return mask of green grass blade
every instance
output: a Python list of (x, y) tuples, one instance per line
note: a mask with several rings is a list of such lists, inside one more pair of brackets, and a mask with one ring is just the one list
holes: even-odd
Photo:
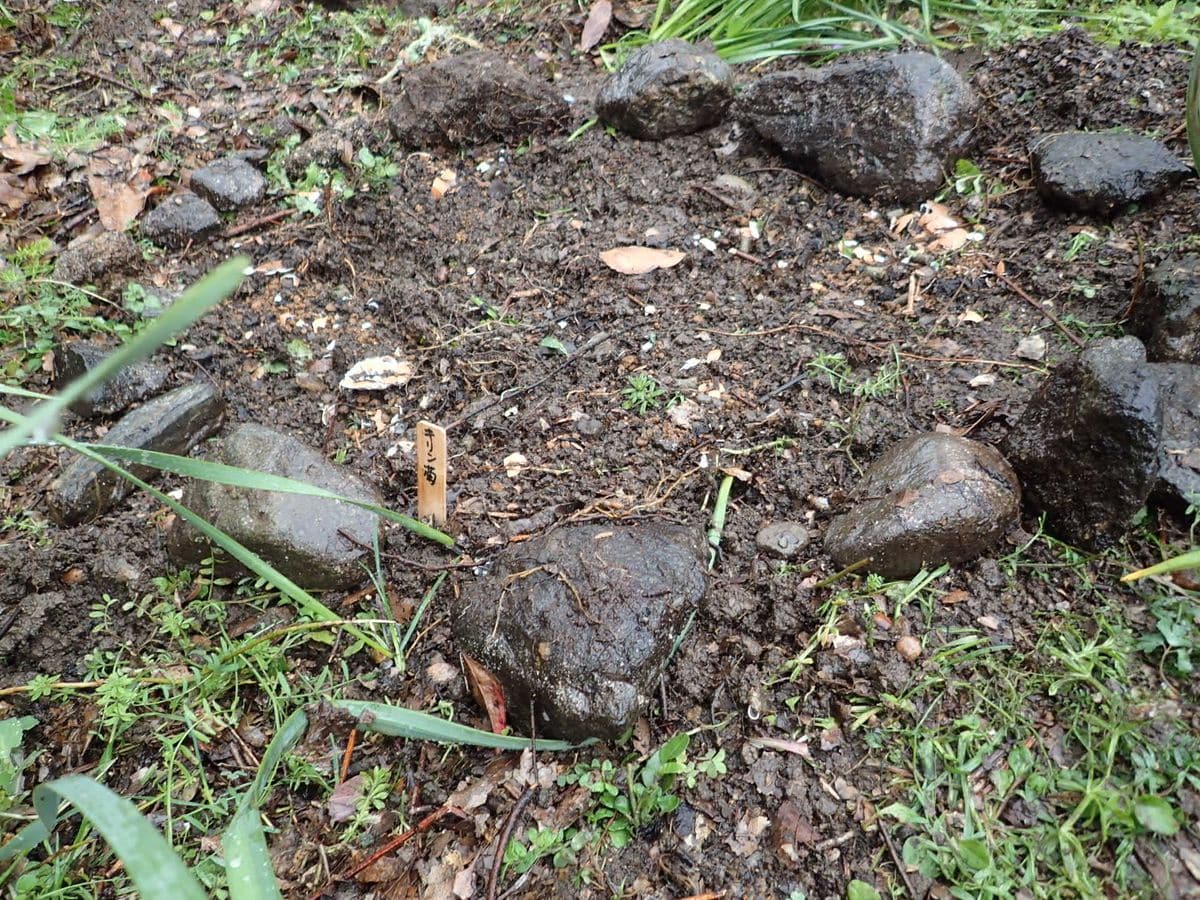
[(454, 547), (454, 541), (452, 537), (413, 518), (368, 502), (354, 500), (306, 483), (285, 477), (182, 456), (140, 449), (94, 444), (84, 444), (89, 448), (106, 457), (174, 473), (185, 476), (238, 487), (298, 494), (347, 503), (375, 513), (401, 525), (419, 536), (447, 547)]
[(1193, 550), (1149, 567), (1126, 574), (1121, 578), (1121, 582), (1131, 582), (1146, 577), (1167, 574), (1186, 569), (1200, 568), (1200, 549)]
[(222, 847), (224, 852), (226, 879), (229, 891), (230, 900), (277, 900), (282, 896), (272, 869), (268, 848), (257, 809), (251, 806), (240, 810), (222, 836)]
[(43, 802), (36, 804), (40, 810), (46, 808), (46, 798), (54, 807), (60, 797), (75, 806), (107, 841), (127, 872), (142, 897), (178, 900), (206, 900), (205, 892), (164, 838), (130, 801), (88, 777), (73, 774), (35, 788), (35, 795), (40, 794)]
[(531, 746), (540, 751), (561, 751), (581, 746), (558, 740), (535, 740), (514, 736), (504, 736), (458, 724), (426, 713), (376, 702), (341, 699), (334, 699), (331, 704), (359, 718), (359, 728), (385, 735), (420, 740), (429, 740), (446, 744), (464, 744), (497, 749), (522, 750)]
[(249, 258), (239, 256), (223, 264), (186, 290), (177, 300), (139, 334), (51, 399), (36, 406), (23, 422), (0, 433), (0, 459), (31, 437), (47, 438), (56, 431), (60, 416), (68, 406), (114, 376), (121, 368), (150, 356), (161, 344), (188, 327), (237, 288), (249, 263)]
[(268, 745), (258, 769), (239, 806), (239, 813), (256, 808), (261, 804), (268, 791), (275, 772), (285, 755), (303, 736), (308, 726), (308, 718), (303, 710), (298, 710), (286, 719)]

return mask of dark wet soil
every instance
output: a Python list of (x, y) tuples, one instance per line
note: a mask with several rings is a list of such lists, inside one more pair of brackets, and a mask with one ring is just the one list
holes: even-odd
[[(893, 784), (883, 760), (845, 724), (852, 698), (898, 693), (922, 671), (894, 651), (896, 637), (912, 632), (930, 644), (990, 616), (1008, 640), (1028, 642), (1073, 590), (1073, 584), (1002, 578), (994, 558), (961, 566), (938, 584), (957, 598), (925, 619), (897, 620), (870, 651), (845, 658), (825, 648), (799, 681), (766, 686), (808, 642), (830, 589), (814, 585), (835, 570), (815, 538), (788, 568), (756, 549), (755, 532), (773, 520), (800, 520), (819, 536), (867, 464), (900, 437), (941, 427), (998, 444), (1049, 367), (1077, 348), (1009, 285), (1016, 284), (1085, 339), (1116, 332), (1148, 267), (1190, 237), (1200, 206), (1192, 187), (1108, 223), (1046, 209), (1032, 189), (1026, 147), (1037, 134), (1063, 128), (1123, 128), (1157, 134), (1182, 157), (1186, 56), (1173, 48), (1098, 46), (1078, 31), (955, 58), (984, 99), (975, 161), (983, 177), (942, 199), (950, 214), (984, 235), (955, 253), (930, 254), (928, 235), (891, 230), (899, 210), (833, 194), (795, 172), (731, 123), (694, 136), (647, 144), (594, 127), (573, 141), (567, 136), (586, 119), (603, 71), (571, 50), (557, 11), (500, 18), (468, 15), (459, 26), (577, 98), (573, 122), (559, 134), (457, 154), (397, 153), (398, 175), (381, 189), (328, 205), (316, 216), (267, 223), (242, 235), (147, 258), (134, 281), (180, 288), (235, 252), (249, 253), (258, 270), (235, 296), (160, 356), (180, 381), (209, 376), (226, 390), (230, 420), (284, 427), (376, 483), (393, 509), (413, 510), (413, 424), (421, 417), (450, 427), (453, 532), (476, 562), (553, 523), (660, 519), (706, 526), (723, 469), (742, 469), (706, 601), (648, 719), (651, 747), (682, 729), (702, 728), (695, 745), (727, 748), (729, 775), (699, 784), (658, 831), (607, 857), (593, 889), (541, 865), (522, 886), (523, 896), (678, 896), (725, 891), (728, 897), (844, 896), (846, 884), (896, 864), (873, 820)], [(170, 132), (157, 147), (184, 172), (229, 149), (273, 149), (261, 126), (283, 111), (312, 128), (376, 110), (378, 90), (326, 92), (242, 76), (215, 44), (164, 41), (151, 3), (106, 4), (71, 50), (91, 69), (157, 85), (152, 101), (85, 74), (74, 76), (80, 111), (133, 103), (125, 140), (150, 133), (161, 102), (198, 108), (198, 127)], [(31, 537), (9, 530), (0, 549), (0, 686), (22, 684), (41, 672), (79, 679), (87, 651), (120, 649), (115, 639), (94, 637), (88, 611), (107, 592), (139, 593), (169, 568), (163, 552), (164, 510), (138, 495), (99, 522)], [(430, 663), (457, 658), (440, 596), (410, 657), (410, 677), (386, 681), (382, 698), (416, 707), (454, 698), (464, 721), (484, 721), (466, 695), (429, 680)], [(432, 804), (486, 764), (486, 756), (380, 745), (375, 759), (406, 765)], [(9, 222), (8, 248), (45, 233), (62, 245), (96, 218), (74, 215), (87, 188), (77, 175), (26, 218)], [(55, 454), (36, 449), (7, 460), (3, 515), (44, 514), (44, 490), (57, 469)], [(446, 556), (396, 530), (384, 568), (397, 596), (418, 601)], [(399, 391), (349, 394), (335, 385), (352, 362), (389, 352), (413, 362), (417, 375)], [(624, 243), (686, 250), (678, 267), (632, 278), (606, 269), (597, 254)], [(673, 408), (626, 410), (622, 392), (634, 374), (653, 376)], [(773, 849), (766, 827), (784, 807), (801, 836), (795, 860)], [(842, 355), (852, 384), (876, 381), (876, 391), (839, 390), (809, 364)], [(751, 742), (800, 730), (830, 735), (799, 755)], [(756, 191), (749, 213), (722, 199), (714, 180), (726, 174), (746, 180)], [(324, 840), (320, 817), (308, 810), (280, 846)], [(409, 845), (401, 858), (425, 866), (448, 848), (443, 835)], [(58, 73), (29, 86), (27, 105), (49, 102), (70, 78)], [(310, 855), (296, 850), (284, 872), (298, 898)], [(1046, 340), (1044, 360), (1016, 357), (1018, 342), (1035, 333)], [(439, 201), (430, 196), (434, 177), (454, 168), (460, 187)], [(278, 371), (297, 339), (315, 350), (315, 360)], [(238, 5), (216, 4), (214, 30), (240, 22)], [(169, 20), (192, 27), (203, 3), (172, 7)], [(145, 623), (125, 614), (128, 648), (148, 640)], [(137, 768), (137, 746), (108, 780), (116, 787)], [(997, 558), (1026, 542), (1036, 522), (995, 548)], [(240, 223), (279, 209), (271, 197), (236, 219)], [(64, 771), (64, 755), (47, 745), (46, 772)], [(70, 434), (95, 438), (97, 425), (71, 419)], [(516, 452), (528, 465), (511, 475), (504, 459)], [(535, 802), (548, 810), (563, 798), (547, 790)], [(383, 54), (367, 74), (378, 78), (391, 64)], [(496, 801), (496, 829), (512, 803)], [(742, 243), (752, 218), (761, 237)], [(1081, 592), (1075, 613), (1098, 601)]]

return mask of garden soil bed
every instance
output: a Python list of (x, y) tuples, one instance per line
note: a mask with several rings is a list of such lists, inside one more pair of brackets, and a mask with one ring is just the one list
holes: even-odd
[[(850, 723), (858, 699), (897, 695), (922, 675), (925, 657), (909, 664), (893, 644), (910, 632), (932, 649), (966, 628), (1018, 647), (1030, 645), (1057, 617), (1124, 603), (1136, 623), (1139, 601), (1115, 587), (1120, 568), (1110, 565), (1098, 590), (1081, 591), (1072, 569), (1002, 566), (1038, 529), (1030, 518), (987, 558), (957, 568), (938, 581), (939, 603), (876, 626), (868, 652), (848, 658), (823, 645), (794, 681), (775, 677), (811, 640), (835, 570), (819, 540), (867, 464), (904, 435), (941, 428), (996, 445), (1051, 366), (1078, 351), (1058, 327), (1014, 290), (1015, 284), (1083, 340), (1116, 333), (1150, 266), (1195, 230), (1200, 204), (1194, 185), (1109, 223), (1048, 210), (1032, 188), (1027, 146), (1039, 133), (1075, 128), (1151, 131), (1185, 157), (1182, 113), (1188, 59), (1174, 48), (1100, 46), (1078, 31), (949, 57), (981, 94), (976, 183), (950, 189), (942, 203), (983, 238), (941, 257), (928, 251), (929, 236), (890, 227), (907, 209), (836, 195), (796, 172), (734, 124), (653, 144), (594, 127), (572, 140), (605, 73), (570, 46), (582, 17), (553, 8), (501, 18), (463, 16), (457, 26), (576, 97), (574, 120), (560, 133), (454, 154), (395, 152), (399, 174), (381, 189), (141, 262), (130, 280), (164, 289), (184, 286), (238, 251), (257, 267), (237, 294), (160, 355), (178, 382), (210, 377), (226, 392), (231, 422), (260, 422), (289, 431), (376, 483), (392, 509), (414, 510), (413, 424), (421, 417), (450, 427), (451, 531), (476, 565), (510, 543), (564, 522), (672, 521), (706, 528), (723, 470), (739, 470), (721, 548), (703, 605), (634, 741), (640, 750), (697, 727), (694, 749), (725, 747), (729, 773), (683, 792), (683, 805), (627, 848), (592, 859), (593, 886), (574, 884), (575, 869), (534, 868), (518, 896), (773, 897), (842, 897), (851, 879), (899, 881), (896, 852), (875, 813), (896, 798), (896, 772)], [(312, 128), (386, 106), (389, 90), (329, 92), (238, 74), (246, 45), (227, 55), (195, 38), (241, 22), (240, 4), (218, 3), (205, 26), (197, 3), (180, 2), (164, 25), (155, 2), (105, 4), (69, 50), (85, 68), (30, 83), (25, 105), (51, 104), (61, 90), (79, 93), (74, 109), (94, 114), (117, 102), (131, 104), (129, 141), (163, 125), (162, 104), (198, 111), (190, 128), (165, 126), (155, 151), (188, 171), (226, 150), (264, 148), (260, 127), (285, 109)], [(157, 638), (146, 621), (117, 611), (123, 642), (94, 633), (90, 611), (107, 595), (138, 596), (170, 568), (163, 551), (166, 510), (138, 494), (96, 522), (31, 537), (11, 530), (0, 545), (0, 686), (22, 685), (40, 673), (79, 681), (93, 649), (136, 653)], [(273, 858), (290, 896), (412, 896), (449, 852), (478, 857), (476, 897), (513, 795), (495, 792), (483, 830), (447, 819), (404, 847), (383, 883), (327, 885), (319, 847), (336, 844), (317, 799), (275, 792)], [(448, 594), (474, 573), (457, 568), (421, 624), (406, 676), (376, 674), (372, 698), (424, 709), (451, 700), (460, 721), (487, 726), (461, 681), (435, 680), (436, 662), (458, 663), (447, 620)], [(374, 739), (359, 749), (354, 769), (384, 762), (407, 774), (413, 820), (495, 762), (496, 754)], [(11, 713), (35, 713), (43, 776), (86, 770), (100, 752), (79, 737), (89, 700), (61, 703), (5, 697)], [(409, 615), (449, 556), (393, 527), (383, 567), (398, 615)], [(8, 248), (44, 233), (62, 245), (92, 223), (82, 179), (70, 178), (23, 220), (9, 221)], [(30, 449), (7, 460), (3, 516), (44, 515), (44, 492), (59, 469), (55, 451)], [(339, 391), (337, 381), (352, 362), (384, 352), (410, 360), (417, 374), (404, 388), (378, 393)], [(643, 276), (621, 276), (598, 261), (599, 252), (630, 243), (686, 250), (682, 264)], [(756, 548), (756, 531), (778, 519), (806, 523), (814, 539), (788, 567)], [(157, 749), (152, 721), (131, 730), (108, 784), (129, 792)], [(297, 670), (373, 671), (370, 659), (315, 645), (296, 651)], [(629, 376), (651, 375), (665, 393), (645, 414), (623, 407)], [(562, 814), (571, 792), (553, 786), (536, 791), (525, 814), (541, 821)], [(809, 363), (840, 353), (848, 369), (841, 390)], [(721, 175), (742, 178), (755, 192), (745, 208), (719, 188)], [(458, 189), (435, 201), (430, 184), (447, 167), (457, 172)], [(1018, 343), (1034, 334), (1045, 339), (1043, 360), (1017, 357)], [(265, 217), (282, 207), (271, 196), (226, 226)], [(209, 747), (215, 784), (225, 777), (218, 751), (233, 739), (218, 735)], [(338, 613), (355, 614), (362, 595), (325, 597)], [(859, 637), (868, 625), (848, 607), (841, 631)], [(137, 97), (119, 86), (127, 79), (154, 85), (154, 97)], [(97, 439), (97, 425), (68, 419), (71, 436)], [(147, 73), (141, 41), (167, 53)], [(1026, 552), (1033, 564), (1053, 559), (1040, 541)], [(344, 870), (351, 850), (338, 846), (329, 869)], [(1186, 891), (1184, 869), (1155, 871)], [(367, 76), (383, 75), (394, 57), (382, 52)], [(758, 241), (740, 243), (751, 218), (762, 225)], [(959, 714), (951, 704), (935, 708), (931, 725)], [(313, 349), (315, 359), (295, 362), (296, 340)]]

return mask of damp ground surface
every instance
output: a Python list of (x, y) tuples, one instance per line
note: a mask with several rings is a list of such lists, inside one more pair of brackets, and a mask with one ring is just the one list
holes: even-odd
[[(1150, 512), (1119, 550), (1094, 559), (1051, 540), (1030, 517), (986, 558), (901, 586), (836, 572), (819, 539), (869, 463), (901, 437), (940, 428), (996, 445), (1051, 367), (1094, 337), (1115, 335), (1148, 270), (1170, 250), (1195, 246), (1196, 184), (1107, 222), (1048, 210), (1032, 188), (1027, 146), (1039, 134), (1071, 128), (1149, 132), (1186, 157), (1182, 113), (1189, 58), (1175, 47), (1100, 46), (1078, 30), (949, 56), (982, 96), (977, 148), (937, 202), (972, 234), (961, 250), (939, 253), (912, 210), (836, 195), (803, 176), (733, 123), (655, 144), (584, 125), (605, 70), (573, 48), (583, 15), (554, 7), (526, 12), (471, 11), (445, 21), (576, 99), (563, 131), (455, 152), (392, 150), (395, 171), (374, 180), (351, 168), (352, 197), (316, 187), (293, 217), (278, 179), (262, 204), (227, 217), (218, 238), (179, 250), (147, 250), (128, 276), (101, 279), (96, 292), (120, 307), (131, 282), (150, 292), (180, 289), (237, 252), (256, 267), (237, 294), (159, 355), (178, 383), (209, 377), (225, 391), (229, 420), (282, 427), (376, 484), (392, 509), (414, 510), (413, 424), (422, 417), (450, 428), (451, 530), (476, 566), (508, 544), (567, 522), (671, 521), (706, 529), (723, 474), (737, 475), (708, 594), (631, 742), (551, 757), (509, 840), (529, 845), (529, 829), (557, 830), (569, 851), (502, 874), (522, 897), (843, 897), (856, 879), (893, 894), (1038, 896), (1040, 879), (1069, 894), (1180, 896), (1198, 890), (1200, 748), (1193, 676), (1155, 640), (1169, 611), (1195, 629), (1195, 583), (1120, 587), (1123, 572), (1161, 557), (1155, 541), (1185, 541), (1187, 524)], [(283, 160), (282, 134), (381, 115), (396, 87), (376, 83), (420, 32), (391, 9), (356, 17), (292, 4), (185, 3), (99, 3), (77, 32), (23, 12), (7, 60), (31, 62), (15, 96), (18, 109), (55, 109), (66, 121), (118, 114), (123, 126), (102, 141), (138, 150), (164, 186), (229, 150)], [(170, 674), (228, 639), (296, 619), (296, 611), (251, 587), (175, 578), (163, 550), (167, 510), (137, 494), (96, 522), (65, 530), (46, 523), (44, 493), (59, 469), (57, 451), (30, 448), (6, 459), (0, 574), (0, 686), (103, 681), (123, 665)], [(139, 798), (209, 872), (222, 819), (186, 815), (244, 784), (282, 709), (335, 691), (487, 723), (462, 681), (447, 615), (451, 593), (475, 574), (455, 567), (419, 621), (402, 674), (332, 633), (288, 636), (269, 690), (250, 678), (229, 716), (191, 707), (196, 731), (184, 749), (191, 784), (166, 811), (155, 783), (166, 713), (137, 704), (123, 726), (93, 689), (0, 696), (6, 715), (35, 715), (27, 786), (67, 772), (97, 772), (116, 790)], [(330, 808), (350, 724), (317, 713), (327, 739), (309, 741), (318, 777), (290, 767), (265, 806), (275, 868), (288, 896), (485, 896), (493, 852), (521, 790), (498, 782), (516, 756), (373, 738), (358, 743), (349, 773), (388, 767), (391, 788), (351, 834)], [(558, 779), (594, 759), (635, 762), (686, 730), (694, 761), (724, 750), (723, 765), (673, 788), (680, 806), (635, 829), (622, 849), (587, 820), (588, 793)], [(4, 253), (44, 236), (60, 247), (98, 221), (77, 148), (43, 168), (28, 203), (5, 224)], [(393, 527), (380, 568), (391, 600), (381, 610), (406, 624), (451, 557)], [(374, 867), (342, 882), (329, 880), (435, 809), (466, 782), (493, 786), (471, 818), (439, 820)], [(410, 361), (416, 374), (403, 389), (351, 393), (336, 386), (351, 363), (385, 353)], [(637, 277), (611, 271), (598, 254), (629, 243), (686, 251), (680, 265)], [(813, 540), (786, 564), (756, 547), (756, 532), (781, 519), (805, 524)], [(114, 863), (93, 843), (59, 877), (111, 897)], [(1178, 827), (1149, 828), (1128, 797), (1166, 796)], [(381, 614), (366, 590), (324, 598), (342, 616)], [(1038, 791), (1022, 767), (1027, 754), (1034, 772), (1077, 773)], [(53, 383), (38, 355), (21, 384), (42, 391)], [(163, 630), (171, 607), (187, 617), (193, 601), (205, 604), (175, 636)], [(98, 439), (106, 423), (68, 419), (69, 435)], [(98, 302), (94, 313), (132, 324), (135, 314)], [(457, 187), (435, 200), (431, 186), (448, 169)], [(1036, 879), (1022, 880), (1023, 860), (1048, 860)]]

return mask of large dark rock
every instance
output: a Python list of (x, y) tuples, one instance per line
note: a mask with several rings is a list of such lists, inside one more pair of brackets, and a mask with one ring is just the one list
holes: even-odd
[(1147, 376), (1144, 348), (1135, 337), (1100, 340), (1076, 357), (1056, 367), (1030, 401), (1001, 448), (1018, 473), (1033, 510), (1046, 513), (1048, 530), (1063, 540), (1090, 549), (1100, 549), (1118, 541), (1135, 513), (1145, 504), (1158, 476), (1162, 418), (1162, 405), (1158, 379)]
[[(104, 444), (144, 449), (184, 455), (220, 427), (223, 419), (223, 402), (213, 386), (206, 382), (198, 382), (177, 388), (146, 403), (126, 415), (105, 435)], [(131, 492), (132, 484), (96, 462), (80, 457), (70, 464), (52, 485), (47, 500), (51, 517), (61, 525), (71, 525), (94, 519)], [(124, 466), (143, 480), (155, 471), (148, 467), (131, 464)]]
[(215, 209), (207, 202), (191, 192), (180, 192), (164, 200), (142, 220), (141, 231), (145, 237), (163, 246), (176, 248), (184, 246), (190, 242), (202, 240), (220, 227), (220, 219)]
[(927, 52), (904, 52), (871, 59), (850, 58), (815, 69), (802, 68), (766, 75), (748, 88), (735, 104), (736, 116), (751, 123), (762, 136), (777, 145), (786, 157), (833, 188), (846, 193), (909, 202), (928, 198), (943, 186), (946, 173), (969, 148), (977, 103), (973, 91), (951, 66)]
[(1161, 391), (1163, 424), (1159, 460), (1159, 475), (1151, 496), (1154, 501), (1178, 514), (1185, 512), (1188, 506), (1200, 506), (1200, 366), (1180, 363), (1148, 365), (1152, 375), (1158, 379)]
[[(84, 417), (113, 415), (123, 411), (134, 403), (161, 390), (167, 382), (168, 372), (165, 367), (149, 361), (143, 361), (120, 369), (114, 376), (85, 396), (71, 405), (71, 410)], [(55, 353), (56, 387), (60, 390), (93, 369), (109, 356), (110, 351), (89, 341), (74, 341), (60, 346)]]
[[(341, 502), (289, 493), (245, 489), (196, 479), (190, 482), (184, 493), (183, 504), (262, 558), (302, 588), (316, 590), (348, 587), (363, 582), (367, 577), (361, 563), (373, 541), (379, 518), (367, 510)], [(364, 480), (326, 460), (320, 453), (292, 437), (258, 424), (245, 424), (233, 430), (222, 441), (213, 459), (228, 465), (295, 479), (355, 500), (379, 504), (378, 495)], [(207, 540), (187, 523), (177, 519), (168, 536), (167, 549), (172, 559), (181, 566), (194, 566), (213, 552)], [(227, 574), (245, 574), (244, 568), (229, 562), (220, 570)]]
[(1074, 211), (1104, 215), (1122, 211), (1126, 206), (1151, 200), (1188, 178), (1192, 171), (1157, 141), (1138, 135), (1119, 133), (1066, 132), (1042, 137), (1031, 146), (1031, 161), (1038, 190), (1047, 201)]
[(896, 444), (870, 466), (854, 492), (854, 506), (831, 522), (825, 534), (825, 547), (836, 563), (845, 567), (865, 558), (871, 559), (868, 569), (889, 578), (908, 578), (925, 568), (968, 561), (985, 551), (1019, 520), (1020, 488), (1015, 473), (996, 449), (964, 438), (938, 433), (915, 434)]
[(1146, 282), (1132, 314), (1132, 328), (1146, 343), (1147, 357), (1154, 362), (1180, 362), (1200, 364), (1200, 255), (1170, 256), (1159, 264)]
[(575, 740), (616, 737), (633, 725), (657, 685), (672, 646), (704, 594), (706, 546), (701, 530), (668, 524), (606, 525), (568, 526), (502, 552), (488, 577), (465, 583), (454, 617), (455, 634), (463, 649), (476, 657), (503, 683), (510, 720), (518, 727), (527, 727), (532, 702), (538, 735)]
[(720, 122), (733, 96), (734, 71), (711, 48), (699, 47), (682, 40), (672, 39), (644, 47), (630, 55), (622, 67), (605, 81), (596, 99), (596, 112), (602, 120), (638, 138), (652, 140), (691, 133)]
[(565, 122), (568, 112), (567, 104), (546, 85), (534, 80), (491, 51), (474, 51), (418, 66), (403, 78), (401, 92), (388, 110), (389, 123), (396, 139), (406, 146), (417, 148), (444, 146), (458, 148), (492, 141), (518, 143), (532, 133), (556, 127)]
[(229, 156), (214, 161), (193, 173), (190, 180), (190, 187), (219, 211), (230, 211), (256, 203), (264, 197), (266, 188), (266, 179), (253, 165), (241, 157)]
[(127, 232), (104, 231), (98, 234), (82, 237), (72, 241), (56, 260), (53, 275), (55, 280), (74, 285), (97, 282), (108, 276), (130, 268), (141, 259), (140, 250)]

